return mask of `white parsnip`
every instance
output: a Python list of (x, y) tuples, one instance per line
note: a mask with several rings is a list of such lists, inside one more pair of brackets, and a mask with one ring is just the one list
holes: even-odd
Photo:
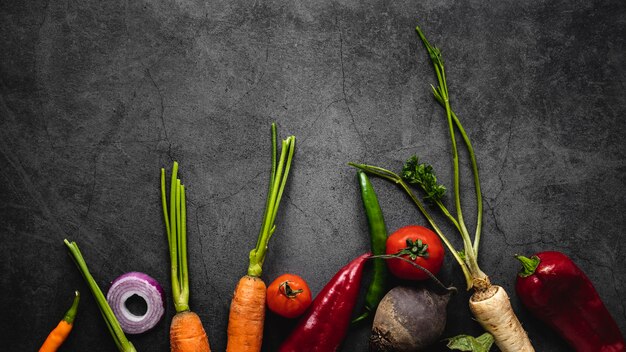
[(486, 298), (476, 294), (472, 296), (469, 303), (470, 309), (474, 316), (484, 329), (493, 335), (499, 348), (503, 352), (534, 352), (534, 349), (524, 329), (513, 311), (509, 298), (506, 292), (502, 287), (494, 285), (495, 293), (491, 296)]

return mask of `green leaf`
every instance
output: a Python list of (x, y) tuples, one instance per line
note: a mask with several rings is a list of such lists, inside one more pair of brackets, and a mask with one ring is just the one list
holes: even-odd
[(452, 350), (468, 351), (479, 352), (488, 352), (491, 348), (494, 342), (494, 337), (489, 333), (484, 333), (478, 337), (474, 337), (469, 335), (458, 335), (449, 339), (448, 338), (448, 342), (447, 347)]
[(402, 169), (401, 176), (406, 182), (419, 185), (426, 193), (425, 200), (438, 201), (444, 196), (446, 190), (445, 186), (438, 184), (437, 179), (432, 166), (424, 163), (419, 163), (418, 157), (414, 155), (407, 160)]

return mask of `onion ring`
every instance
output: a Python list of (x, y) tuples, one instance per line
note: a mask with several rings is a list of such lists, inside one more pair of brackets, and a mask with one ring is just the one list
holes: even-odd
[[(139, 272), (130, 272), (120, 276), (113, 281), (107, 293), (107, 300), (119, 322), (123, 331), (129, 334), (137, 334), (142, 333), (152, 328), (159, 322), (163, 315), (165, 310), (164, 295), (164, 291), (155, 279), (146, 274)], [(135, 294), (146, 301), (147, 309), (144, 315), (138, 316), (132, 313), (126, 305), (126, 301)]]

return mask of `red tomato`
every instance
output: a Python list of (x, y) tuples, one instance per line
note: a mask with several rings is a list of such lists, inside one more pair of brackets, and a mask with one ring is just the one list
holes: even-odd
[(312, 302), (311, 292), (306, 282), (300, 276), (293, 274), (283, 274), (274, 280), (267, 288), (267, 305), (270, 310), (277, 314), (287, 318), (294, 318), (300, 316), (308, 307)]
[[(399, 229), (388, 237), (386, 244), (386, 254), (390, 255), (401, 254), (401, 257), (410, 260), (419, 265), (425, 268), (435, 275), (440, 271), (443, 262), (444, 254), (444, 249), (441, 241), (437, 234), (425, 227), (414, 225), (409, 225)], [(423, 280), (429, 278), (427, 274), (418, 268), (403, 260), (394, 258), (387, 260), (387, 265), (392, 274), (401, 279), (416, 280)]]

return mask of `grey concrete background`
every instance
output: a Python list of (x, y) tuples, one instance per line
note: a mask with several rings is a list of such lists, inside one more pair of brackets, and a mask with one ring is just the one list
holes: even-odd
[[(624, 70), (625, 3), (621, 1), (392, 1), (84, 1), (3, 1), (0, 5), (1, 48), (0, 53), (0, 230), (0, 338), (3, 351), (34, 351), (69, 306), (74, 288), (84, 293), (76, 328), (62, 350), (111, 351), (115, 348), (93, 300), (61, 241), (66, 238), (78, 241), (97, 281), (105, 291), (110, 281), (126, 271), (143, 271), (158, 279), (169, 294), (166, 316), (153, 331), (129, 338), (140, 351), (167, 351), (169, 322), (173, 314), (169, 285), (167, 247), (161, 215), (158, 183), (159, 169), (179, 160), (182, 180), (188, 187), (191, 307), (201, 315), (214, 351), (224, 350), (229, 302), (236, 282), (247, 268), (247, 253), (255, 243), (265, 198), (269, 159), (269, 123), (277, 121), (281, 136), (297, 135), (297, 153), (263, 274), (266, 283), (285, 271), (305, 276), (315, 294), (340, 267), (368, 248), (367, 229), (351, 161), (364, 161), (397, 170), (409, 155), (416, 153), (435, 166), (441, 180), (450, 185), (451, 162), (444, 114), (429, 92), (435, 76), (413, 29), (419, 23), (433, 43), (443, 50), (453, 104), (475, 144), (486, 207), (480, 266), (511, 293), (513, 305), (539, 351), (568, 351), (558, 337), (524, 310), (512, 291), (518, 266), (512, 255), (555, 249), (569, 254), (592, 280), (622, 330), (626, 332), (624, 239), (626, 178)], [(399, 189), (381, 180), (374, 180), (391, 231), (409, 223), (425, 223)], [(467, 292), (452, 299), (445, 336), (481, 332), (467, 309)], [(265, 350), (275, 350), (291, 324), (269, 314), (266, 324)], [(369, 326), (351, 329), (343, 351), (365, 350)], [(448, 255), (440, 278), (461, 288), (461, 272)], [(473, 193), (463, 193), (469, 219), (473, 213)], [(462, 186), (472, 185), (467, 173)]]

